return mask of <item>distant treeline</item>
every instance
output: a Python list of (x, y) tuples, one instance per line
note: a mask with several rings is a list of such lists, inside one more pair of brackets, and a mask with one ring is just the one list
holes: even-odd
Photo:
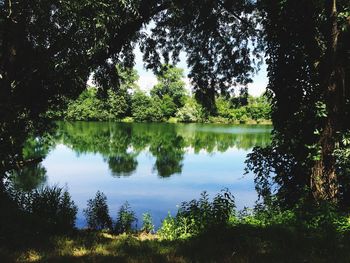
[(195, 98), (195, 96), (191, 96), (185, 88), (185, 84), (183, 80), (183, 70), (169, 65), (164, 65), (162, 69), (157, 75), (158, 82), (150, 91), (149, 95), (145, 92), (140, 90), (136, 83), (138, 76), (136, 71), (132, 69), (126, 69), (116, 68), (120, 71), (121, 79), (121, 84), (118, 90), (110, 89), (103, 91), (95, 87), (90, 87), (83, 91), (76, 100), (67, 101), (67, 107), (63, 110), (53, 109), (48, 112), (49, 116), (56, 119), (62, 119), (80, 121), (104, 121), (108, 120), (119, 121), (154, 122), (161, 122), (165, 121), (174, 122), (210, 122), (233, 123), (257, 123), (268, 122), (270, 118), (271, 107), (266, 96), (253, 97), (248, 94), (246, 89), (241, 90), (240, 94), (236, 96), (233, 94), (219, 94), (216, 99), (216, 108), (215, 112), (208, 112)]

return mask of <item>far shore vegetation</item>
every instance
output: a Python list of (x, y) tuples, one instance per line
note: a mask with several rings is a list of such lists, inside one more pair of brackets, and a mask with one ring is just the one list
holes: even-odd
[(267, 95), (262, 95), (258, 97), (254, 97), (248, 94), (247, 88), (242, 88), (238, 94), (228, 92), (217, 95), (215, 99), (215, 109), (211, 112), (205, 109), (197, 100), (195, 96), (191, 96), (186, 89), (183, 79), (183, 70), (169, 65), (163, 65), (161, 70), (157, 75), (158, 83), (152, 88), (148, 94), (140, 89), (137, 85), (138, 76), (136, 70), (124, 68), (117, 66), (115, 70), (119, 72), (121, 85), (117, 92), (111, 88), (103, 92), (95, 87), (89, 87), (81, 93), (79, 97), (75, 100), (66, 100), (65, 105), (62, 109), (49, 109), (48, 116), (55, 119), (74, 121), (108, 121), (131, 122), (166, 122), (175, 123), (179, 122), (188, 123), (192, 122), (209, 123), (244, 124), (271, 124), (271, 107)]

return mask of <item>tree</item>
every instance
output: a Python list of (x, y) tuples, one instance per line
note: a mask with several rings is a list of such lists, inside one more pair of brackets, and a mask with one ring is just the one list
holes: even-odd
[[(177, 62), (181, 50), (188, 52), (188, 62), (191, 69), (190, 76), (198, 93), (208, 90), (208, 102), (204, 104), (209, 108), (214, 104), (214, 94), (219, 87), (227, 87), (234, 83), (248, 83), (254, 69), (252, 65), (255, 60), (251, 59), (249, 41), (256, 37), (255, 31), (256, 17), (252, 12), (254, 5), (244, 0), (237, 1), (233, 4), (229, 1), (185, 1), (157, 0), (135, 1), (109, 0), (98, 1), (88, 0), (66, 0), (60, 1), (40, 0), (35, 2), (29, 1), (6, 0), (0, 2), (0, 117), (1, 121), (0, 131), (2, 140), (0, 154), (2, 175), (24, 158), (19, 154), (30, 130), (39, 134), (49, 128), (43, 114), (49, 106), (60, 105), (68, 98), (75, 98), (84, 90), (89, 76), (93, 72), (95, 81), (102, 90), (119, 88), (121, 76), (115, 70), (115, 65), (132, 66), (134, 58), (133, 50), (136, 42), (141, 42), (147, 67), (157, 72), (161, 65), (161, 53), (167, 64), (171, 55), (173, 62)], [(155, 27), (150, 34), (141, 33), (142, 28), (152, 19), (155, 23)], [(259, 53), (254, 53), (255, 57), (259, 60)]]
[(135, 69), (131, 68), (122, 67), (121, 65), (116, 65), (116, 70), (120, 80), (120, 85), (117, 89), (112, 87), (107, 90), (107, 101), (105, 107), (108, 112), (108, 119), (120, 119), (124, 117), (131, 112), (131, 108), (130, 110), (131, 97), (130, 93), (138, 88), (137, 83), (139, 77), (137, 72)]
[(197, 122), (202, 120), (203, 118), (203, 110), (201, 106), (194, 100), (196, 99), (188, 98), (187, 99), (185, 105), (177, 111), (176, 116), (181, 122)]
[(149, 115), (148, 112), (151, 107), (151, 100), (145, 93), (140, 90), (139, 90), (135, 92), (132, 97), (132, 114), (133, 118), (137, 121), (142, 121), (147, 120), (149, 119)]
[(350, 18), (348, 1), (335, 0), (319, 1), (277, 1), (263, 0), (258, 2), (263, 13), (264, 39), (266, 47), (269, 81), (268, 89), (272, 100), (272, 119), (274, 124), (273, 139), (272, 145), (266, 149), (257, 148), (250, 158), (249, 167), (258, 174), (256, 179), (260, 193), (267, 197), (270, 192), (271, 188), (277, 189), (277, 196), (280, 202), (285, 205), (294, 205), (301, 198), (318, 202), (325, 201), (344, 204), (349, 202), (349, 191), (344, 174), (345, 169), (336, 165), (337, 161), (334, 151), (345, 146), (340, 139), (345, 132), (350, 128), (348, 120), (350, 111), (349, 97), (350, 55)]
[(115, 69), (120, 77), (120, 85), (118, 89), (111, 87), (105, 90), (97, 87), (89, 87), (81, 93), (77, 99), (69, 102), (65, 117), (70, 120), (119, 120), (121, 119), (130, 113), (131, 92), (138, 88), (136, 82), (139, 78), (137, 73), (134, 69), (122, 67), (122, 66), (116, 64)]
[(94, 199), (89, 199), (88, 202), (88, 207), (83, 211), (86, 217), (88, 227), (95, 230), (108, 229), (112, 229), (112, 221), (109, 215), (109, 211), (107, 203), (107, 198), (104, 194), (99, 191), (98, 191)]
[(104, 103), (98, 97), (98, 92), (97, 88), (93, 87), (89, 87), (81, 93), (79, 97), (75, 101), (71, 101), (68, 105), (67, 111), (66, 118), (70, 120), (103, 120), (107, 118), (109, 112), (104, 112)]
[(230, 89), (233, 85), (240, 84), (245, 85), (251, 81), (251, 75), (254, 71), (254, 65), (257, 66), (261, 60), (260, 52), (256, 52), (259, 48), (256, 41), (260, 31), (255, 28), (258, 22), (258, 14), (252, 1), (214, 1), (210, 0), (198, 1), (191, 0), (189, 1), (175, 1), (171, 2), (166, 12), (160, 12), (153, 17), (155, 25), (149, 37), (142, 43), (141, 48), (144, 54), (147, 67), (154, 69), (157, 73), (161, 68), (161, 57), (164, 58), (165, 63), (169, 63), (170, 59), (174, 62), (178, 61), (180, 52), (185, 51), (187, 55), (187, 62), (191, 70), (189, 74), (197, 98), (209, 112), (215, 112), (215, 96), (218, 91)]
[(175, 67), (174, 66), (165, 64), (161, 68), (157, 75), (158, 83), (151, 89), (150, 94), (153, 99), (159, 102), (162, 112), (163, 117), (167, 119), (175, 116), (176, 111), (184, 105), (186, 96), (185, 84), (183, 80), (183, 69)]
[(128, 202), (126, 201), (120, 208), (118, 212), (116, 221), (114, 231), (119, 234), (132, 232), (133, 228), (133, 225), (137, 220), (134, 210), (133, 212)]
[(150, 93), (152, 97), (158, 97), (162, 100), (166, 95), (170, 97), (178, 109), (184, 105), (184, 99), (186, 95), (185, 84), (183, 80), (182, 81), (183, 75), (183, 69), (179, 68), (169, 65), (163, 65), (157, 74), (157, 78), (158, 82), (152, 89)]

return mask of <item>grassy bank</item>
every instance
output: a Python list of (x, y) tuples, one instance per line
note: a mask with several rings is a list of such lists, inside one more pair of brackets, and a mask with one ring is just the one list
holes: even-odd
[(26, 245), (19, 249), (0, 249), (1, 262), (346, 262), (350, 257), (350, 244), (348, 235), (338, 235), (334, 232), (323, 235), (317, 231), (304, 231), (283, 226), (258, 227), (246, 224), (211, 232), (209, 231), (199, 236), (183, 240), (169, 241), (160, 239), (157, 235), (149, 234), (128, 234), (115, 235), (99, 232), (79, 231), (70, 236), (59, 236), (53, 237), (48, 240), (34, 240), (30, 245)]
[(253, 209), (235, 210), (234, 196), (225, 188), (212, 199), (204, 191), (198, 199), (182, 203), (175, 216), (168, 215), (163, 221), (159, 229), (155, 232), (151, 217), (148, 213), (143, 214), (141, 230), (135, 227), (135, 214), (127, 202), (119, 209), (116, 219), (110, 218), (106, 196), (98, 191), (94, 199), (88, 199), (88, 207), (84, 210), (88, 229), (75, 229), (72, 225), (76, 212), (74, 203), (70, 201), (69, 194), (56, 187), (27, 194), (26, 200), (18, 199), (16, 203), (24, 202), (20, 210), (9, 206), (5, 209), (8, 213), (0, 215), (2, 231), (0, 237), (0, 262), (347, 262), (350, 257), (350, 215), (329, 204), (316, 205), (305, 203), (291, 210), (282, 210), (277, 206), (257, 206)]

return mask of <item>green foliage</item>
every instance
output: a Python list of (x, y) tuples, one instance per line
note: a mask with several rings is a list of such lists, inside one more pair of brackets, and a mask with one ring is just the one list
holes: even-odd
[(185, 84), (182, 79), (183, 77), (183, 69), (177, 68), (173, 66), (165, 64), (161, 68), (158, 72), (157, 75), (158, 84), (153, 87), (150, 93), (152, 97), (159, 97), (162, 101), (166, 95), (168, 96), (167, 100), (171, 100), (177, 109), (183, 106), (186, 95)]
[(77, 100), (68, 104), (68, 106), (66, 118), (69, 120), (102, 120), (107, 118), (107, 114), (103, 110), (103, 102), (97, 98), (97, 92), (98, 92), (96, 88), (91, 87), (81, 93)]
[(180, 235), (179, 233), (178, 224), (175, 218), (171, 216), (170, 211), (167, 216), (162, 222), (162, 224), (160, 228), (157, 232), (161, 239), (172, 240), (178, 239)]
[(248, 117), (254, 120), (259, 120), (263, 119), (267, 120), (271, 119), (271, 105), (267, 96), (268, 95), (263, 95), (259, 97), (253, 97), (249, 96), (248, 99), (248, 104), (246, 105), (247, 113)]
[(177, 110), (177, 106), (174, 102), (172, 98), (168, 95), (164, 95), (162, 99), (160, 101), (160, 108), (161, 106), (162, 115), (165, 119), (169, 119), (170, 117), (174, 117)]
[(179, 239), (183, 239), (197, 235), (209, 230), (214, 229), (224, 228), (228, 226), (230, 219), (230, 217), (234, 215), (234, 209), (235, 207), (234, 198), (227, 188), (218, 193), (214, 198), (212, 202), (209, 201), (209, 197), (207, 193), (203, 192), (199, 200), (194, 200), (187, 202), (183, 202), (178, 210), (177, 215), (173, 218), (170, 214), (164, 220), (161, 227), (158, 232), (161, 238), (170, 240)]
[(56, 232), (63, 233), (71, 230), (74, 228), (77, 211), (78, 210), (76, 206), (72, 200), (67, 190), (57, 187), (45, 187), (35, 190), (28, 195), (28, 203), (26, 204), (26, 208), (32, 215), (35, 219), (34, 220), (42, 223), (42, 228), (49, 232)]
[(271, 110), (271, 106), (265, 94), (259, 97), (255, 97), (247, 96), (247, 101), (243, 106), (239, 103), (235, 103), (235, 97), (229, 98), (221, 96), (217, 98), (216, 102), (217, 112), (219, 117), (226, 118), (230, 119), (233, 122), (245, 123), (251, 120), (258, 122), (262, 120), (268, 120), (271, 118), (270, 114)]
[(130, 206), (128, 202), (126, 201), (120, 208), (118, 212), (117, 218), (115, 224), (114, 231), (119, 234), (124, 233), (130, 233), (134, 230), (133, 225), (137, 220), (134, 211), (132, 211)]
[(121, 65), (117, 64), (114, 69), (119, 77), (119, 84), (118, 88), (109, 87), (104, 90), (96, 87), (89, 87), (81, 93), (77, 99), (70, 101), (64, 117), (69, 120), (98, 120), (102, 121), (109, 120), (120, 120), (130, 114), (130, 108), (131, 98), (130, 91), (138, 88), (136, 83), (139, 77), (136, 71), (131, 68), (122, 67)]
[(110, 89), (107, 92), (107, 100), (105, 103), (104, 107), (104, 111), (108, 111), (108, 120), (119, 120), (126, 116), (129, 110), (129, 99), (130, 101), (129, 94), (125, 91), (121, 91), (115, 92), (114, 90)]
[(232, 109), (230, 113), (230, 117), (233, 121), (237, 121), (241, 123), (246, 123), (248, 120), (247, 108), (245, 107), (240, 107), (242, 108)]
[(202, 108), (194, 99), (190, 98), (189, 97), (186, 101), (185, 105), (177, 111), (176, 116), (177, 119), (181, 122), (198, 122), (202, 121), (203, 117), (203, 112)]
[(141, 230), (142, 231), (147, 233), (151, 233), (154, 232), (154, 227), (152, 217), (150, 213), (144, 213), (142, 217), (143, 224)]
[(89, 199), (87, 203), (87, 208), (83, 210), (85, 216), (87, 221), (87, 224), (88, 228), (95, 230), (110, 229), (112, 229), (112, 221), (110, 216), (109, 215), (109, 211), (107, 203), (107, 198), (104, 194), (99, 191), (98, 191), (94, 199)]
[[(10, 220), (13, 220), (16, 228), (12, 230), (14, 233), (22, 231), (26, 233), (45, 235), (69, 233), (74, 229), (75, 225), (76, 216), (78, 209), (72, 200), (67, 190), (56, 186), (52, 187), (47, 186), (25, 192), (18, 190), (10, 184), (6, 186), (7, 197), (3, 196), (2, 205), (9, 205), (9, 212), (8, 216)], [(10, 221), (8, 227), (12, 227)], [(16, 208), (17, 212), (11, 211)], [(16, 215), (21, 217), (16, 219)], [(15, 215), (15, 219), (11, 217)]]
[(137, 121), (141, 121), (149, 119), (148, 112), (148, 111), (151, 107), (151, 99), (143, 92), (138, 90), (133, 94), (132, 99), (132, 117)]
[(269, 83), (267, 89), (272, 105), (272, 119), (274, 126), (272, 146), (263, 150), (257, 148), (252, 156), (250, 168), (256, 171), (257, 183), (257, 189), (264, 197), (268, 197), (273, 191), (284, 206), (289, 207), (293, 206), (302, 199), (306, 198), (317, 202), (327, 200), (345, 207), (349, 207), (349, 181), (348, 176), (342, 176), (343, 172), (348, 167), (340, 165), (334, 154), (335, 149), (344, 147), (340, 142), (342, 135), (348, 131), (350, 127), (348, 122), (350, 111), (349, 94), (343, 92), (349, 85), (350, 76), (349, 59), (348, 53), (350, 49), (349, 34), (350, 23), (345, 21), (343, 15), (348, 13), (349, 1), (342, 0), (336, 1), (298, 1), (288, 0), (282, 1), (260, 0), (260, 7), (265, 15), (261, 21), (264, 29), (265, 49), (267, 56)]
[(108, 89), (106, 98), (100, 97), (98, 93), (98, 88), (91, 87), (86, 90), (82, 92), (78, 99), (69, 103), (67, 109), (65, 118), (69, 120), (100, 120), (98, 121), (107, 120), (119, 120), (126, 116), (129, 111), (129, 104), (130, 96), (127, 92), (123, 90), (115, 91), (111, 89)]
[(159, 98), (151, 98), (141, 91), (136, 91), (133, 95), (131, 101), (132, 99), (132, 108), (131, 110), (133, 119), (140, 122), (145, 121), (161, 121), (163, 117), (161, 106), (161, 102)]
[[(132, 116), (133, 120), (140, 122), (156, 122), (165, 121), (175, 117), (180, 122), (201, 122), (209, 120), (210, 122), (227, 123), (232, 122), (245, 123), (251, 120), (257, 122), (270, 119), (270, 106), (266, 96), (255, 98), (241, 95), (239, 97), (219, 96), (216, 100), (217, 116), (208, 116), (208, 112), (205, 111), (201, 105), (188, 95), (185, 89), (185, 84), (182, 80), (184, 70), (165, 64), (157, 74), (158, 82), (152, 89), (149, 96), (144, 92), (139, 89), (135, 83), (138, 77), (136, 73), (131, 69), (122, 69), (120, 65), (116, 67), (117, 71), (120, 76), (122, 84), (118, 90), (108, 89), (104, 97), (99, 94), (99, 90), (95, 88), (90, 88), (82, 93), (77, 100), (69, 103), (66, 115), (66, 119), (73, 120), (121, 120), (127, 116)], [(130, 95), (129, 89), (135, 91)], [(246, 101), (243, 106), (243, 100)]]
[(216, 99), (216, 106), (218, 115), (224, 118), (229, 118), (231, 114), (230, 115), (232, 107), (231, 101), (226, 98), (221, 96)]
[(236, 224), (244, 224), (263, 227), (280, 225), (287, 226), (287, 225), (291, 227), (297, 225), (297, 216), (294, 210), (282, 210), (276, 206), (270, 206), (258, 204), (253, 208), (245, 208), (239, 212), (236, 219), (233, 223)]

